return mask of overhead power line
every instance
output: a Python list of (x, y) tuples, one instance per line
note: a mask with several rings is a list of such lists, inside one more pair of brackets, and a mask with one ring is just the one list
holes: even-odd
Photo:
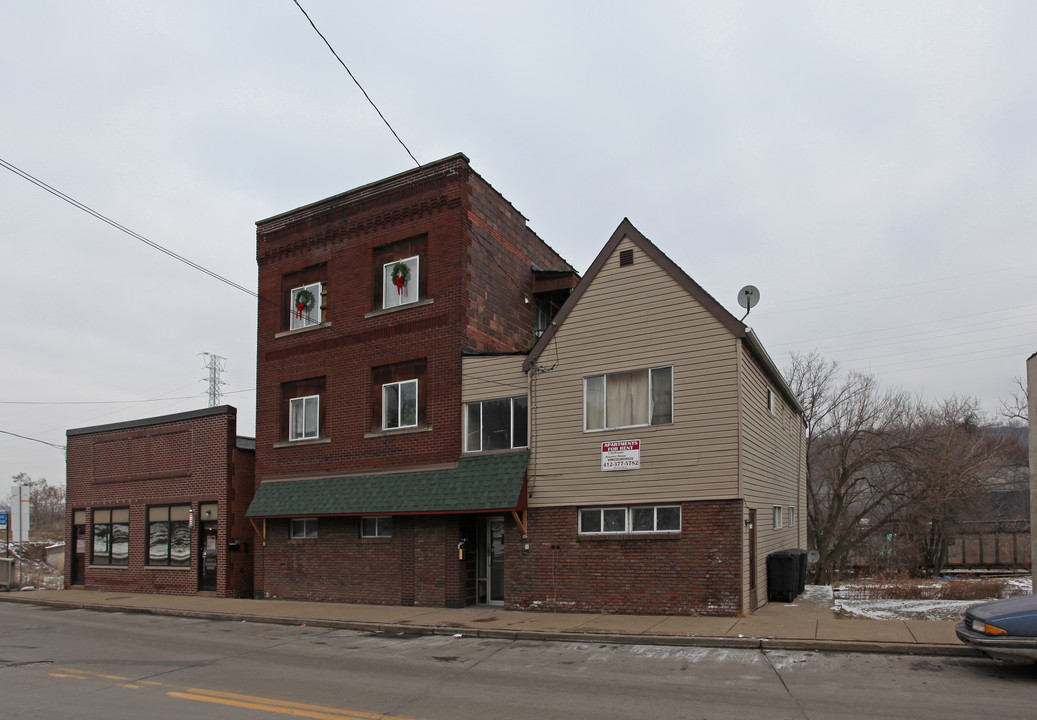
[[(6, 401), (0, 400), (0, 405), (28, 405), (35, 406), (58, 405), (89, 405), (145, 403), (195, 399), (208, 393), (203, 392), (195, 395), (187, 396), (164, 397), (144, 399), (122, 400), (80, 401)], [(254, 392), (255, 388), (222, 392), (222, 395)]]
[(114, 228), (167, 255), (236, 289), (259, 299), (259, 294), (165, 247), (126, 227), (24, 171), (0, 157), (0, 165), (58, 198), (104, 222)]
[(52, 443), (35, 438), (30, 437), (7, 431), (0, 430), (0, 434), (3, 434), (26, 440), (46, 445), (63, 451), (66, 450), (66, 446)]
[(335, 57), (359, 89), (386, 126), (417, 166), (421, 165), (407, 146), (400, 137), (370, 96), (335, 50), (327, 39), (317, 27), (306, 11), (297, 0), (293, 0), (311, 26)]

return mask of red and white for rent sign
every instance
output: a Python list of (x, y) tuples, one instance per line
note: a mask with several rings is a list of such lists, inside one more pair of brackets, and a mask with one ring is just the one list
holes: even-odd
[(601, 463), (601, 471), (630, 470), (640, 468), (640, 440), (629, 440), (625, 441), (602, 442)]

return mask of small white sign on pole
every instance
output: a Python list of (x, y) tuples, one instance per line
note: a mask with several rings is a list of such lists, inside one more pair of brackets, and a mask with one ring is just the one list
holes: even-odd
[(15, 483), (11, 488), (10, 505), (11, 510), (9, 519), (10, 533), (11, 542), (25, 542), (29, 540), (30, 519), (29, 488)]
[(640, 440), (628, 440), (626, 441), (610, 441), (602, 443), (601, 460), (601, 471), (629, 470), (640, 469)]

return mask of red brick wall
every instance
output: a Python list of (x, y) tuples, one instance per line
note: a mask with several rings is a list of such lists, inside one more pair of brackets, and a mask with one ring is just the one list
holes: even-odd
[(682, 529), (679, 535), (661, 533), (648, 536), (582, 536), (577, 533), (577, 507), (535, 509), (528, 512), (528, 539), (523, 540), (514, 524), (508, 523), (506, 543), (505, 600), (508, 609), (532, 609), (554, 611), (733, 616), (741, 611), (741, 514), (739, 501), (686, 502), (682, 506)]
[(574, 270), (571, 266), (531, 230), (527, 227), (525, 218), (481, 177), (473, 173), (470, 180), (469, 233), (466, 238), (467, 270), (467, 316), (466, 349), (484, 352), (526, 352), (533, 346), (534, 310), (532, 290), (532, 264), (543, 270)]
[[(256, 225), (260, 296), (275, 301), (258, 303), (256, 479), (346, 474), (455, 462), (462, 453), (461, 358), (463, 350), (524, 351), (532, 347), (533, 317), (531, 265), (554, 270), (572, 269), (527, 227), (524, 218), (458, 156), (262, 221)], [(439, 517), (401, 522), (394, 530), (394, 544), (412, 548), (386, 560), (385, 572), (394, 573), (389, 589), (352, 581), (353, 573), (327, 575), (329, 567), (341, 566), (342, 558), (312, 544), (287, 540), (287, 521), (268, 521), (267, 547), (258, 549), (254, 581), (257, 595), (430, 605), (464, 604), (461, 562), (455, 557), (459, 527)], [(416, 361), (425, 362), (423, 427), (416, 431), (381, 432), (373, 423), (380, 411), (371, 369)], [(420, 301), (389, 312), (380, 310), (377, 266), (386, 259), (378, 249), (396, 243), (422, 255)], [(316, 267), (326, 267), (323, 327), (285, 334), (283, 276)], [(323, 377), (321, 441), (286, 443), (283, 437), (282, 384)], [(320, 519), (332, 542), (352, 547), (356, 535), (349, 520)], [(368, 571), (348, 563), (361, 576)], [(364, 553), (385, 551), (365, 546)]]
[[(258, 224), (259, 295), (279, 301), (259, 303), (257, 385), (257, 478), (360, 471), (395, 465), (415, 466), (456, 460), (461, 453), (460, 362), (462, 349), (505, 351), (528, 350), (532, 343), (533, 318), (531, 265), (563, 270), (570, 267), (526, 226), (524, 218), (459, 157), (427, 172), (414, 171), (408, 182), (391, 179)], [(369, 369), (425, 358), (428, 369), (425, 415), (432, 432), (391, 434), (372, 438), (372, 417), (378, 416)], [(383, 314), (373, 301), (380, 278), (371, 270), (378, 247), (422, 236), (428, 253), (420, 274), (427, 279), (419, 303)], [(281, 384), (316, 377), (326, 378), (323, 433), (331, 442), (274, 448), (282, 439)], [(282, 276), (318, 265), (327, 267), (324, 320), (331, 325), (283, 336)]]
[[(197, 515), (199, 502), (219, 503), (219, 561), (218, 595), (233, 596), (251, 593), (251, 559), (243, 552), (228, 558), (226, 542), (229, 528), (250, 540), (252, 534), (240, 525), (254, 490), (251, 453), (235, 451), (236, 409), (227, 406), (198, 417), (160, 422), (142, 421), (137, 425), (100, 426), (93, 432), (70, 431), (67, 442), (66, 511), (66, 547), (74, 550), (73, 511), (87, 510), (87, 563), (92, 539), (92, 509), (129, 507), (129, 565), (117, 567), (87, 565), (84, 575), (84, 587), (89, 589), (190, 594), (197, 592), (199, 580), (199, 540), (197, 523), (191, 533), (191, 566), (185, 569), (147, 566), (147, 508), (155, 504), (190, 504)], [(70, 584), (73, 552), (67, 552), (65, 567), (65, 583)]]
[(396, 516), (393, 521), (393, 536), (389, 539), (365, 539), (360, 537), (360, 519), (355, 517), (323, 517), (318, 519), (318, 539), (296, 540), (290, 538), (290, 519), (271, 519), (267, 521), (263, 598), (374, 604), (462, 607), (459, 560), (457, 556), (458, 518), (451, 516)]

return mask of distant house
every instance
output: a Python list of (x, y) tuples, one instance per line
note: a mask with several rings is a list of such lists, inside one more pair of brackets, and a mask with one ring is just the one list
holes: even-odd
[(220, 597), (252, 596), (252, 527), (244, 515), (253, 494), (254, 439), (236, 437), (236, 408), (226, 406), (126, 422), (67, 430), (65, 585), (71, 587), (111, 591), (189, 594), (208, 591)]

